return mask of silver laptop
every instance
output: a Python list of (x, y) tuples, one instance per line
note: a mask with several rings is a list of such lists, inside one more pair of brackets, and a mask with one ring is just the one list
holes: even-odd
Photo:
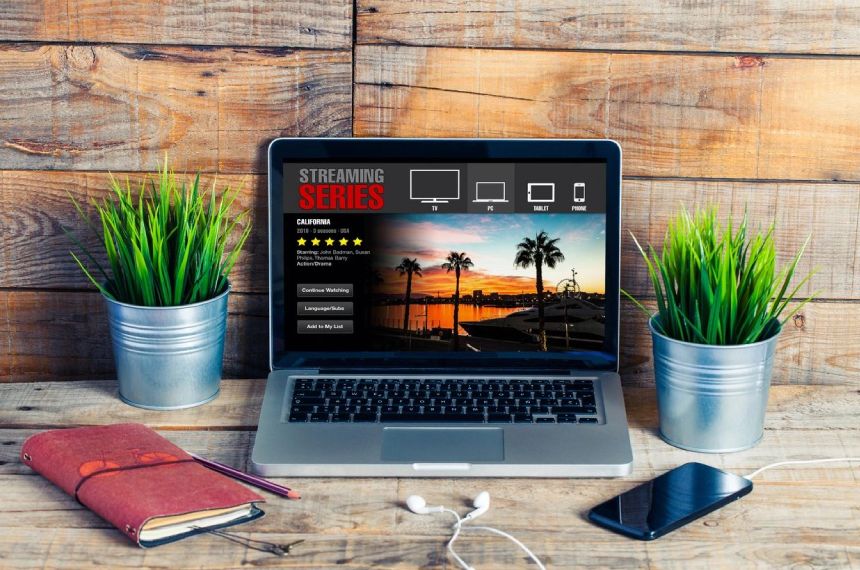
[(267, 476), (461, 476), (572, 477), (622, 476), (631, 472), (632, 456), (618, 367), (621, 150), (610, 140), (329, 139), (281, 138), (269, 146), (270, 340), (271, 367), (252, 456), (254, 471)]

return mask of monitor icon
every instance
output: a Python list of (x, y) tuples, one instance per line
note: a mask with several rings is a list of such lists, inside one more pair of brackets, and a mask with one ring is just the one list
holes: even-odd
[(528, 202), (554, 202), (555, 192), (555, 183), (528, 183), (527, 188), (527, 198)]
[(476, 182), (476, 194), (473, 202), (478, 203), (504, 203), (508, 202), (505, 195), (506, 182)]
[(410, 199), (419, 200), (423, 203), (447, 203), (451, 200), (458, 200), (460, 196), (460, 171), (456, 169), (410, 169)]

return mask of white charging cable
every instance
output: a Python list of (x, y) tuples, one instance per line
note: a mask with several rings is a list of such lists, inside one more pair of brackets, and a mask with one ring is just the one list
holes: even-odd
[(778, 462), (764, 466), (747, 475), (743, 476), (746, 480), (751, 480), (761, 473), (772, 468), (788, 465), (815, 464), (818, 463), (845, 462), (860, 461), (860, 458), (854, 457), (844, 457), (842, 458), (831, 458), (807, 460), (794, 460)]

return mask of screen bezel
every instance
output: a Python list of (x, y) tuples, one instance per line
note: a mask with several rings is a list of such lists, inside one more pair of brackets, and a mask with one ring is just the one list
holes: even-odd
[[(556, 139), (415, 139), (393, 138), (280, 138), (272, 141), (268, 148), (269, 302), (269, 341), (270, 366), (272, 370), (292, 368), (335, 369), (386, 369), (482, 371), (567, 371), (572, 369), (610, 371), (618, 371), (621, 169), (621, 148), (615, 141), (606, 139), (584, 140)], [(397, 160), (478, 162), (495, 161), (579, 161), (600, 160), (606, 162), (606, 341), (603, 348), (595, 351), (490, 353), (386, 352), (316, 352), (288, 351), (284, 339), (285, 276), (283, 238), (283, 166), (285, 161), (377, 162), (391, 159)]]

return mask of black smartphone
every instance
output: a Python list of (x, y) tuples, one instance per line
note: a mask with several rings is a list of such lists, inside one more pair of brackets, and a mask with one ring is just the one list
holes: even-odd
[(613, 531), (642, 540), (653, 540), (748, 494), (753, 488), (752, 482), (742, 477), (699, 463), (691, 462), (678, 467), (655, 478), (593, 508), (588, 515), (590, 520)]

